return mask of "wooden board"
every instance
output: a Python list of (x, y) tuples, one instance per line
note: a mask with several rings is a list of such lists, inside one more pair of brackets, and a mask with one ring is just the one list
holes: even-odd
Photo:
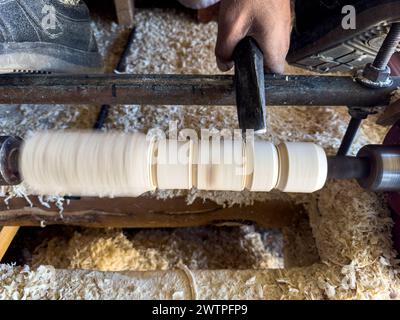
[(303, 211), (302, 207), (289, 202), (278, 200), (271, 200), (267, 202), (255, 202), (253, 206), (234, 206), (230, 208), (224, 208), (211, 201), (196, 200), (193, 204), (187, 205), (185, 197), (165, 200), (160, 200), (150, 197), (108, 199), (90, 198), (84, 198), (80, 200), (71, 200), (70, 205), (65, 205), (65, 209), (61, 216), (58, 208), (54, 205), (50, 208), (46, 208), (32, 197), (34, 206), (30, 207), (25, 199), (20, 198), (11, 200), (8, 209), (0, 197), (0, 225), (17, 226), (66, 225), (93, 227), (147, 228), (172, 227), (188, 227), (235, 222), (244, 223), (254, 222), (265, 228), (281, 228), (291, 224), (298, 213)]
[(114, 0), (117, 16), (119, 25), (129, 26), (133, 26), (134, 22), (134, 15), (135, 7), (134, 0)]
[(10, 245), (11, 244), (19, 229), (19, 227), (17, 226), (6, 226), (1, 229), (0, 234), (0, 262), (1, 262)]

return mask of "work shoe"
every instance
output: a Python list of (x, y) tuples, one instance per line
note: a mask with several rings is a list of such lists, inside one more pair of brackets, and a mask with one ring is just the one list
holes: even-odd
[(27, 73), (81, 73), (100, 72), (102, 68), (102, 59), (98, 51), (97, 45), (91, 30), (89, 10), (83, 2), (75, 5), (62, 3), (61, 0), (9, 0), (0, 2), (0, 73), (22, 72)]
[[(394, 0), (296, 0), (295, 8), (296, 14), (296, 21), (294, 30), (292, 34), (292, 41), (288, 58), (288, 62), (297, 66), (320, 72), (342, 72), (360, 69), (373, 61), (393, 22), (400, 22), (400, 1)], [(350, 19), (349, 13), (347, 5), (353, 6), (356, 13), (355, 19)]]

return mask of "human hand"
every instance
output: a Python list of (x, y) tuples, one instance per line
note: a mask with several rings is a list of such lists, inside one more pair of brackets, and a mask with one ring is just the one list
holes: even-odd
[(233, 53), (236, 46), (244, 37), (249, 36), (254, 38), (263, 52), (266, 69), (274, 73), (284, 73), (286, 55), (287, 55), (290, 43), (291, 21), (291, 17), (290, 0), (221, 0), (218, 23), (218, 36), (215, 53), (216, 53), (218, 67), (222, 71), (227, 71), (233, 67)]

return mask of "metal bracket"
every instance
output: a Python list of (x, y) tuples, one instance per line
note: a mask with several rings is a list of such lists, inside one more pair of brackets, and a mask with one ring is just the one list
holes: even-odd
[(357, 107), (348, 107), (351, 118), (345, 134), (343, 138), (337, 154), (339, 156), (346, 156), (350, 149), (356, 135), (362, 123), (362, 121), (366, 119), (370, 114), (374, 114), (375, 110), (372, 108), (369, 109)]
[(378, 118), (377, 123), (378, 124), (384, 126), (389, 126), (394, 125), (399, 119), (400, 121), (400, 99), (393, 103), (388, 106), (384, 111), (382, 115)]
[(375, 89), (383, 88), (387, 88), (393, 85), (393, 80), (391, 76), (391, 70), (389, 66), (388, 67), (389, 62), (396, 50), (400, 41), (400, 23), (393, 23), (390, 30), (383, 43), (373, 63), (371, 64), (367, 64), (364, 69), (358, 75), (356, 79), (360, 83), (367, 87)]

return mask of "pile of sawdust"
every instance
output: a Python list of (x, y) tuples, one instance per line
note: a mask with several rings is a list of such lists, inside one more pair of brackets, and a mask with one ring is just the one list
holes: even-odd
[(276, 255), (281, 251), (282, 241), (272, 243), (268, 241), (270, 237), (276, 240), (280, 238), (273, 233), (265, 231), (261, 232), (250, 226), (245, 226), (238, 228), (203, 228), (164, 230), (151, 230), (131, 231), (131, 235), (117, 230), (86, 230), (82, 232), (77, 232), (69, 239), (62, 237), (56, 237), (38, 247), (32, 261), (32, 266), (51, 265), (59, 269), (93, 269), (103, 271), (135, 271), (170, 270), (182, 264), (186, 265), (191, 269), (259, 269), (282, 268), (282, 257)]
[[(322, 261), (308, 267), (288, 269), (260, 271), (192, 271), (190, 280), (180, 272), (165, 272), (117, 274), (76, 271), (57, 271), (52, 267), (42, 267), (32, 270), (2, 266), (3, 274), (0, 278), (0, 298), (24, 297), (31, 298), (122, 298), (192, 298), (187, 288), (193, 280), (198, 291), (196, 298), (300, 299), (398, 299), (400, 295), (400, 284), (398, 262), (395, 257), (389, 234), (392, 223), (387, 208), (383, 205), (382, 198), (378, 195), (364, 191), (351, 182), (335, 182), (329, 184), (325, 189), (309, 197), (305, 201), (310, 214), (310, 218), (319, 253)], [(96, 244), (90, 245), (91, 238), (89, 231), (76, 237), (82, 239), (66, 250), (75, 250), (72, 255), (79, 256), (80, 267), (93, 266), (105, 266), (118, 269), (120, 265), (111, 265), (114, 253), (119, 254), (118, 261), (133, 258), (137, 261), (143, 261), (148, 269), (154, 267), (134, 254), (142, 249), (136, 246), (136, 252), (120, 235), (114, 236), (114, 240), (107, 240), (107, 233)], [(156, 245), (158, 251), (164, 242), (157, 234), (148, 246)], [(63, 244), (49, 243), (58, 252), (66, 249)], [(53, 261), (56, 265), (71, 262), (59, 261), (54, 256)], [(160, 260), (158, 256), (155, 260), (167, 267), (168, 262)], [(122, 242), (117, 249), (110, 250), (118, 241)], [(188, 250), (193, 253), (201, 246)], [(192, 269), (197, 268), (188, 262)], [(95, 258), (96, 253), (102, 257)], [(54, 241), (64, 241), (58, 238)], [(109, 235), (113, 238), (111, 230)]]
[[(188, 192), (188, 202), (196, 196), (231, 205), (235, 203), (249, 204), (256, 199), (266, 201), (272, 197), (282, 196), (304, 204), (309, 212), (312, 228), (321, 262), (308, 267), (266, 272), (255, 276), (245, 272), (217, 271), (209, 273), (193, 272), (199, 291), (198, 298), (347, 298), (399, 298), (400, 282), (398, 276), (398, 262), (394, 258), (390, 236), (391, 221), (389, 212), (381, 196), (363, 191), (353, 182), (331, 182), (321, 191), (312, 195), (292, 195), (222, 192)], [(130, 239), (120, 231), (85, 231), (76, 234), (70, 239), (55, 239), (38, 249), (34, 264), (49, 263), (57, 266), (109, 270), (165, 270), (182, 262), (192, 268), (268, 268), (268, 259), (262, 257), (245, 264), (236, 263), (228, 257), (235, 257), (230, 250), (224, 253), (222, 245), (215, 253), (221, 253), (220, 259), (205, 259), (208, 253), (200, 236), (184, 254), (180, 247), (185, 245), (185, 231), (177, 231), (179, 241), (169, 239), (171, 232), (141, 231)], [(0, 280), (0, 298), (27, 297), (63, 298), (67, 297), (114, 298), (142, 297), (153, 298), (187, 297), (187, 278), (184, 273), (152, 273), (145, 276), (134, 274), (128, 275), (74, 271), (58, 271), (42, 267), (32, 270), (2, 266), (3, 270)], [(137, 12), (137, 35), (128, 66), (128, 71), (138, 73), (218, 73), (214, 61), (213, 49), (216, 36), (216, 24), (199, 25), (182, 13), (158, 10)], [(274, 141), (315, 141), (332, 153), (338, 148), (349, 118), (345, 108), (271, 107), (269, 111), (269, 133), (260, 138)], [(220, 129), (238, 127), (235, 107), (129, 106), (114, 106), (105, 128), (127, 131), (145, 131), (155, 126), (167, 130), (169, 120), (178, 120), (178, 128), (190, 127), (199, 130), (202, 126)], [(90, 127), (94, 120), (89, 107), (16, 106), (24, 115), (24, 125), (16, 126), (23, 118), (17, 116), (0, 122), (3, 132), (22, 134), (37, 127), (37, 112), (41, 112), (40, 126), (58, 128), (77, 127)], [(102, 53), (110, 60), (109, 71), (117, 59), (118, 49), (126, 32), (114, 24), (97, 21), (94, 25)], [(353, 154), (364, 144), (381, 142), (386, 130), (376, 126), (373, 117), (364, 123), (352, 149)], [(172, 197), (176, 192), (157, 192), (158, 197)], [(263, 253), (250, 244), (252, 258)], [(147, 243), (134, 238), (142, 237), (155, 239)], [(210, 242), (217, 241), (208, 229)], [(295, 68), (289, 68), (287, 73), (299, 73)], [(170, 255), (174, 252), (179, 252), (176, 257)]]

